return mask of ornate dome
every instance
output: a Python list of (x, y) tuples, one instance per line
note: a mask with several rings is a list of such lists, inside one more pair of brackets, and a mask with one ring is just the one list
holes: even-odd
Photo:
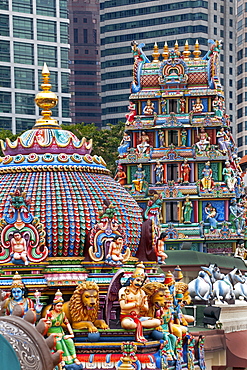
[(100, 214), (104, 209), (103, 205), (106, 198), (116, 209), (115, 217), (126, 233), (126, 244), (132, 251), (133, 256), (140, 240), (142, 219), (141, 210), (135, 201), (121, 185), (113, 180), (110, 176), (103, 159), (97, 156), (91, 156), (92, 142), (87, 142), (85, 138), (79, 140), (73, 133), (61, 129), (56, 120), (52, 119), (50, 109), (56, 105), (56, 95), (50, 91), (49, 76), (49, 69), (45, 66), (42, 72), (44, 81), (41, 86), (43, 90), (37, 94), (35, 101), (43, 109), (42, 113), (43, 117), (37, 121), (33, 129), (25, 132), (13, 143), (8, 140), (1, 144), (5, 157), (1, 159), (0, 174), (0, 219), (11, 213), (12, 204), (10, 194), (20, 187), (26, 193), (26, 197), (30, 199), (30, 205), (29, 212), (43, 224), (46, 235), (46, 246), (48, 250), (48, 256), (83, 256), (86, 237), (87, 233), (100, 221)]

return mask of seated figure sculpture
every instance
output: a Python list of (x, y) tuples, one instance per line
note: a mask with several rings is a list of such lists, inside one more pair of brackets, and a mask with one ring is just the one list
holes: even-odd
[(149, 308), (148, 307), (147, 296), (143, 289), (141, 288), (146, 277), (144, 270), (145, 266), (141, 263), (137, 265), (137, 266), (131, 277), (129, 279), (129, 285), (121, 288), (119, 292), (119, 299), (121, 310), (120, 321), (121, 319), (121, 326), (125, 329), (135, 329), (135, 333), (136, 341), (141, 342), (145, 342), (147, 341), (143, 335), (143, 328), (154, 328), (159, 327), (161, 323), (159, 319), (149, 317), (141, 316), (141, 312), (147, 313)]

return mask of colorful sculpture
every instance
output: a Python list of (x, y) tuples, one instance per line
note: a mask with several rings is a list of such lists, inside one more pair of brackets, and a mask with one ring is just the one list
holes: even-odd
[(150, 146), (149, 141), (149, 136), (143, 131), (141, 135), (141, 143), (137, 145), (138, 154), (143, 155), (141, 154), (146, 154), (149, 150)]
[(163, 176), (164, 170), (163, 165), (159, 162), (161, 161), (157, 161), (156, 166), (155, 165), (154, 169), (156, 180), (156, 185), (162, 184), (163, 182)]
[(165, 145), (165, 138), (164, 131), (160, 130), (158, 132), (159, 141), (159, 145), (160, 147), (164, 147)]
[(187, 144), (187, 137), (188, 133), (187, 135), (187, 130), (183, 129), (180, 134), (181, 136), (181, 142), (182, 146), (186, 146)]
[(222, 173), (224, 177), (224, 180), (229, 190), (229, 191), (233, 192), (235, 188), (235, 183), (236, 185), (237, 180), (235, 176), (234, 170), (232, 168), (229, 161), (226, 161), (225, 164), (225, 166)]
[(115, 180), (121, 184), (123, 186), (125, 184), (126, 174), (123, 170), (123, 167), (120, 165), (118, 165), (117, 168), (117, 172), (114, 178), (114, 180)]
[(143, 110), (143, 113), (146, 115), (153, 115), (154, 113), (154, 105), (150, 99), (148, 99), (146, 105)]
[(232, 198), (231, 204), (229, 208), (230, 212), (230, 216), (229, 219), (232, 224), (233, 228), (234, 226), (237, 234), (237, 235), (241, 235), (244, 225), (244, 221), (243, 216), (244, 210), (237, 202), (235, 198), (233, 200)]
[(213, 231), (217, 228), (217, 212), (215, 208), (213, 207), (212, 207), (211, 203), (207, 203), (206, 207), (205, 208), (206, 220), (204, 221), (208, 221), (210, 225), (210, 230)]
[(137, 171), (135, 173), (135, 179), (132, 180), (132, 182), (134, 186), (134, 190), (139, 193), (141, 193), (145, 190), (143, 188), (145, 177), (145, 170), (142, 169), (142, 164), (140, 163), (137, 167)]
[(228, 136), (225, 131), (224, 127), (221, 127), (219, 131), (217, 133), (217, 140), (219, 147), (219, 148), (225, 155), (227, 152), (228, 148), (230, 144), (230, 141)]
[(196, 101), (193, 106), (193, 112), (194, 114), (199, 113), (201, 113), (203, 111), (204, 107), (202, 103), (200, 98), (198, 97), (197, 96)]
[(11, 287), (11, 293), (10, 298), (7, 298), (4, 302), (5, 314), (8, 315), (12, 314), (13, 309), (16, 304), (17, 306), (17, 304), (21, 306), (23, 311), (23, 315), (25, 315), (28, 310), (31, 309), (36, 311), (36, 313), (40, 313), (42, 309), (43, 305), (41, 304), (39, 299), (40, 295), (37, 291), (36, 297), (36, 301), (34, 305), (33, 301), (29, 298), (27, 296), (27, 291), (20, 275), (16, 272), (13, 278), (12, 284)]
[(130, 256), (130, 249), (126, 247), (126, 250), (123, 254), (123, 248), (124, 244), (123, 237), (119, 235), (116, 235), (110, 243), (109, 249), (106, 258), (105, 262), (111, 265), (120, 265), (128, 260)]
[[(62, 297), (62, 293), (58, 290), (53, 301), (52, 305), (52, 309), (46, 313), (45, 320), (49, 327), (47, 334), (48, 336), (53, 335), (56, 339), (56, 349), (63, 351), (62, 357), (63, 361), (66, 365), (74, 364), (80, 365), (80, 362), (77, 357), (75, 347), (72, 338), (74, 338), (74, 334), (72, 330), (71, 326), (63, 311), (63, 303), (64, 301)], [(63, 329), (65, 325), (70, 335), (66, 335)]]
[(131, 139), (130, 135), (128, 135), (125, 131), (123, 137), (123, 138), (121, 142), (119, 147), (118, 148), (119, 157), (121, 158), (127, 155), (129, 149), (131, 144)]
[(136, 115), (137, 115), (136, 106), (134, 103), (135, 102), (130, 101), (129, 104), (128, 109), (129, 111), (130, 112), (125, 115), (126, 119), (126, 125), (130, 125), (134, 120)]
[(137, 265), (135, 270), (130, 278), (127, 286), (121, 288), (119, 292), (119, 300), (121, 309), (121, 313), (120, 317), (121, 321), (121, 326), (125, 329), (135, 329), (136, 331), (135, 337), (138, 342), (145, 342), (147, 341), (143, 335), (143, 328), (154, 328), (160, 326), (160, 321), (161, 320), (147, 317), (141, 317), (141, 312), (147, 313), (148, 307), (147, 297), (143, 289), (141, 288), (146, 278), (145, 271), (144, 273), (145, 266), (141, 263)]
[(210, 161), (207, 161), (204, 168), (203, 168), (202, 172), (203, 178), (201, 180), (202, 190), (211, 191), (213, 187), (213, 181), (212, 177), (213, 173), (211, 168), (210, 165)]
[(189, 183), (189, 177), (191, 169), (190, 165), (188, 163), (188, 159), (186, 158), (185, 157), (184, 161), (181, 166), (181, 179), (182, 183)]
[(169, 258), (165, 252), (165, 242), (167, 235), (167, 233), (166, 232), (162, 232), (159, 237), (157, 241), (156, 254), (157, 258), (157, 262), (161, 264), (166, 264), (165, 259)]
[(209, 148), (210, 144), (210, 138), (208, 134), (207, 133), (204, 128), (201, 128), (200, 132), (198, 136), (199, 141), (196, 144), (196, 146), (200, 153), (201, 152), (205, 151)]
[(183, 206), (182, 208), (183, 212), (183, 222), (186, 223), (191, 223), (191, 218), (193, 209), (193, 205), (191, 201), (190, 202), (190, 198), (191, 197), (187, 196)]

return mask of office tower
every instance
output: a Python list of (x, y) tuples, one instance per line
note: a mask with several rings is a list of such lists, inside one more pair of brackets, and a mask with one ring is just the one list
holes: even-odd
[(71, 108), (71, 113), (72, 123), (79, 123), (83, 122), (88, 124), (94, 122), (97, 126), (101, 126), (100, 71), (100, 48), (99, 25), (99, 4), (98, 0), (87, 1), (81, 0), (69, 0), (68, 4), (70, 24), (69, 28), (70, 42), (70, 50), (69, 54), (71, 74), (70, 76)]
[(0, 43), (0, 128), (9, 129), (14, 133), (19, 132), (32, 127), (39, 116), (39, 111), (38, 107), (35, 108), (33, 102), (35, 95), (40, 88), (41, 78), (40, 80), (42, 66), (46, 61), (51, 73), (51, 77), (50, 81), (53, 87), (53, 91), (58, 95), (59, 99), (58, 105), (53, 112), (54, 117), (61, 123), (70, 123), (69, 101), (70, 97), (68, 79), (69, 79), (68, 58), (68, 29), (67, 0), (0, 0), (0, 32), (1, 36)]
[(238, 155), (241, 157), (247, 154), (247, 73), (247, 65), (246, 61), (247, 53), (247, 25), (246, 21), (247, 5), (246, 1), (240, 0), (237, 3), (237, 35), (236, 39), (237, 57), (236, 88), (237, 102), (236, 132), (238, 151)]
[(119, 120), (125, 120), (126, 105), (129, 95), (129, 88), (132, 77), (132, 67), (133, 59), (130, 46), (131, 41), (135, 40), (139, 43), (143, 42), (147, 45), (143, 49), (148, 57), (152, 57), (154, 43), (157, 42), (161, 54), (165, 42), (172, 48), (177, 40), (181, 52), (187, 39), (192, 52), (196, 39), (200, 44), (200, 49), (205, 53), (208, 48), (208, 39), (215, 39), (222, 40), (224, 52), (220, 55), (221, 60), (220, 73), (221, 81), (227, 94), (226, 99), (226, 108), (234, 123), (235, 116), (235, 54), (235, 6), (233, 0), (207, 0), (183, 1), (173, 0), (167, 1), (135, 0), (101, 0), (100, 8), (101, 22), (101, 68), (102, 90), (102, 124), (115, 123)]

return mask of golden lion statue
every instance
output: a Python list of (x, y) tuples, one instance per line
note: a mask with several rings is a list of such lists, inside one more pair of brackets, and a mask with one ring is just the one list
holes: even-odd
[[(89, 332), (96, 332), (99, 330), (96, 328), (103, 329), (108, 329), (108, 325), (102, 320), (97, 319), (98, 315), (99, 303), (99, 289), (98, 285), (94, 282), (90, 281), (86, 281), (78, 285), (71, 298), (69, 302), (65, 302), (63, 305), (63, 310), (71, 325), (73, 329), (88, 329)], [(52, 305), (45, 307), (45, 312), (42, 313), (42, 317), (51, 306)]]
[(160, 307), (163, 307), (165, 303), (165, 291), (167, 288), (167, 286), (161, 283), (157, 282), (153, 283), (149, 283), (145, 284), (142, 288), (146, 294), (147, 295), (149, 310), (146, 314), (147, 315), (151, 317), (155, 317), (156, 311), (160, 309)]

